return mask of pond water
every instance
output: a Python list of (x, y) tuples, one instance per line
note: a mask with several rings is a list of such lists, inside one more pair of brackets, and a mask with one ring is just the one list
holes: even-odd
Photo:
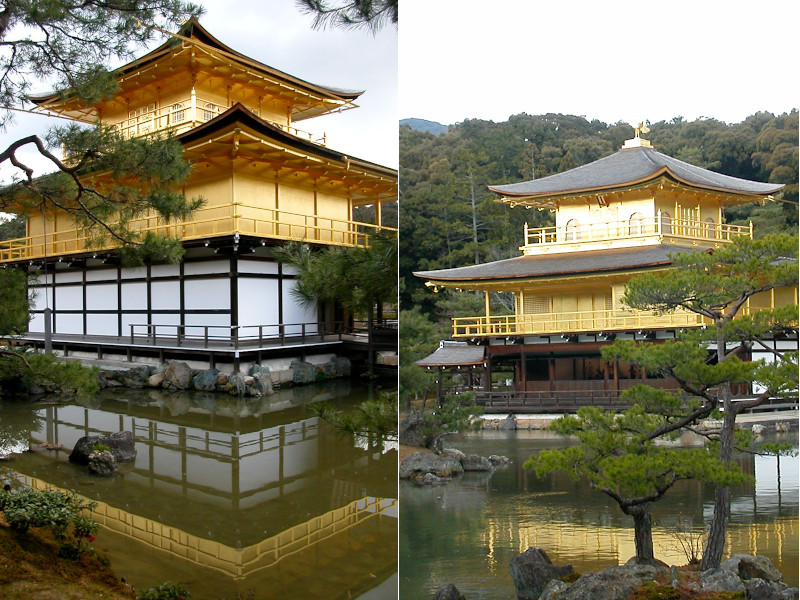
[[(554, 564), (572, 564), (577, 572), (585, 572), (623, 563), (635, 555), (632, 523), (608, 497), (558, 473), (538, 480), (533, 473), (522, 468), (523, 461), (541, 448), (565, 446), (564, 439), (546, 431), (497, 432), (487, 431), (463, 436), (449, 443), (468, 454), (503, 454), (515, 462), (493, 474), (467, 473), (440, 487), (419, 487), (402, 480), (400, 484), (400, 597), (405, 600), (426, 599), (441, 586), (452, 582), (469, 600), (512, 600), (516, 598), (509, 570), (510, 559), (532, 546), (545, 549)], [(798, 586), (798, 459), (794, 457), (747, 457), (740, 458), (741, 466), (754, 477), (754, 482), (734, 488), (726, 554), (741, 552), (768, 556), (781, 571), (787, 584)], [(713, 488), (690, 480), (675, 486), (662, 500), (653, 505), (655, 556), (669, 564), (683, 565), (688, 562), (677, 538), (698, 537), (713, 508)], [(797, 431), (779, 438), (797, 447)]]
[[(95, 545), (110, 556), (115, 571), (138, 589), (170, 581), (182, 581), (197, 600), (243, 597), (258, 599), (297, 598), (395, 598), (397, 563), (397, 448), (376, 439), (362, 439), (335, 430), (308, 410), (309, 403), (327, 399), (345, 411), (373, 395), (374, 389), (343, 380), (279, 391), (265, 398), (241, 399), (215, 394), (118, 389), (104, 392), (87, 402), (49, 405), (0, 402), (0, 452), (23, 451), (2, 465), (30, 486), (71, 489), (100, 503), (94, 517), (102, 526)], [(137, 456), (135, 462), (122, 464), (119, 476), (98, 479), (66, 459), (75, 443), (81, 436), (113, 433), (124, 429), (135, 433)], [(65, 450), (46, 450), (42, 444), (62, 445)]]

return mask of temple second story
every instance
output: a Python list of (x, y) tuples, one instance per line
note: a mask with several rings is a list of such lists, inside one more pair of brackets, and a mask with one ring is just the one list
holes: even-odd
[[(182, 190), (187, 197), (203, 197), (207, 203), (188, 220), (165, 223), (153, 214), (143, 215), (129, 224), (134, 230), (176, 236), (186, 243), (216, 244), (215, 239), (250, 238), (251, 243), (273, 245), (293, 240), (325, 245), (364, 246), (373, 232), (385, 228), (381, 207), (397, 200), (397, 171), (328, 148), (324, 134), (315, 135), (295, 129), (296, 122), (356, 107), (354, 101), (363, 93), (315, 85), (274, 69), (225, 46), (192, 19), (165, 44), (116, 71), (119, 92), (113, 97), (90, 107), (68, 94), (54, 93), (33, 98), (39, 111), (85, 123), (114, 125), (125, 138), (170, 133), (182, 143), (185, 157), (193, 169)], [(28, 214), (26, 237), (0, 242), (0, 262), (9, 263), (56, 257), (67, 258), (113, 250), (114, 243), (94, 244), (68, 215), (52, 211)], [(103, 185), (107, 174), (91, 175)]]

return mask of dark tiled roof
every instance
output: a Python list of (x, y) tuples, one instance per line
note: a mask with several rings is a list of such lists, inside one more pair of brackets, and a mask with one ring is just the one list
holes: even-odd
[(710, 171), (673, 158), (648, 147), (627, 148), (593, 162), (567, 171), (539, 179), (507, 185), (488, 186), (491, 191), (511, 197), (553, 195), (566, 193), (619, 187), (652, 179), (666, 173), (688, 184), (703, 188), (748, 195), (764, 195), (773, 193), (782, 188), (782, 184), (761, 183), (729, 176)]
[(529, 255), (488, 263), (449, 269), (415, 272), (415, 276), (433, 281), (448, 282), (537, 278), (557, 275), (576, 274), (585, 274), (671, 265), (668, 254), (687, 250), (666, 245), (656, 245), (641, 247), (561, 253), (550, 255)]
[(482, 364), (484, 360), (484, 346), (479, 346), (457, 345), (458, 346), (447, 345), (440, 347), (432, 354), (416, 362), (415, 364), (425, 367), (468, 366)]

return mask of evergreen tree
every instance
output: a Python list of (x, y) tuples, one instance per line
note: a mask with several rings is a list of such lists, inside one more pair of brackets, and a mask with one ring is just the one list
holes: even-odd
[[(15, 167), (16, 181), (0, 190), (0, 212), (51, 215), (64, 211), (76, 221), (76, 227), (88, 230), (91, 244), (108, 239), (125, 248), (124, 259), (135, 264), (148, 259), (178, 261), (182, 251), (179, 241), (143, 235), (127, 227), (136, 218), (152, 210), (162, 218), (186, 218), (203, 200), (187, 201), (179, 189), (190, 170), (182, 158), (182, 147), (174, 138), (154, 136), (144, 139), (124, 139), (116, 129), (100, 125), (93, 127), (73, 125), (52, 128), (44, 138), (34, 135), (17, 140), (0, 153), (0, 162)], [(75, 2), (64, 0), (15, 0), (4, 3), (0, 16), (0, 44), (5, 48), (0, 64), (0, 125), (7, 128), (14, 110), (30, 107), (28, 96), (32, 82), (39, 81), (54, 85), (65, 97), (75, 97), (89, 106), (114, 95), (117, 86), (114, 74), (107, 66), (111, 60), (131, 58), (133, 50), (152, 40), (160, 28), (175, 28), (188, 18), (201, 12), (198, 6), (177, 0), (114, 0)], [(33, 147), (56, 172), (40, 177), (19, 152)], [(65, 159), (58, 158), (51, 150), (63, 147)]]
[[(639, 275), (628, 282), (623, 303), (637, 310), (665, 313), (681, 310), (702, 316), (708, 324), (705, 328), (684, 332), (680, 338), (660, 344), (618, 341), (602, 351), (605, 360), (621, 359), (675, 380), (682, 390), (681, 395), (641, 385), (627, 391), (625, 397), (664, 419), (663, 424), (646, 435), (649, 440), (693, 425), (719, 408), (723, 409), (721, 429), (708, 434), (718, 448), (718, 459), (723, 466), (731, 466), (737, 443), (736, 418), (744, 411), (760, 405), (770, 398), (797, 389), (797, 352), (783, 352), (765, 341), (797, 329), (798, 307), (794, 305), (757, 309), (758, 294), (798, 285), (797, 236), (773, 235), (757, 240), (741, 237), (713, 252), (685, 252), (672, 255), (673, 268), (665, 272)], [(730, 492), (727, 485), (721, 482), (716, 488), (714, 512), (703, 556), (702, 569), (717, 568), (721, 560), (730, 505)], [(744, 361), (741, 355), (754, 345), (770, 353), (771, 361)], [(732, 385), (754, 386), (754, 393), (745, 400), (733, 402)], [(752, 310), (744, 311), (750, 300)]]

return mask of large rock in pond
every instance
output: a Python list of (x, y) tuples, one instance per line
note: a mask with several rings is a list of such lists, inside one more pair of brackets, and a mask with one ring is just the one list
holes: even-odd
[(435, 454), (418, 452), (406, 456), (401, 462), (399, 466), (399, 479), (408, 479), (422, 477), (427, 473), (431, 473), (439, 477), (447, 477), (463, 472), (463, 468), (460, 461), (451, 457), (442, 456)]
[(266, 395), (271, 395), (273, 392), (273, 384), (268, 370), (265, 372), (260, 372), (253, 375), (253, 381), (252, 386), (259, 396)]
[(499, 427), (500, 430), (517, 430), (517, 420), (515, 414), (510, 414), (500, 422)]
[(190, 387), (192, 380), (192, 370), (187, 363), (180, 361), (170, 361), (165, 371), (165, 378), (162, 385), (166, 388), (174, 388), (184, 390)]
[(192, 380), (192, 386), (195, 390), (202, 391), (215, 391), (216, 387), (217, 379), (220, 373), (220, 371), (215, 368), (205, 369), (199, 372)]
[(655, 567), (648, 565), (627, 564), (622, 566), (610, 567), (599, 572), (585, 574), (580, 577), (571, 585), (557, 596), (557, 600), (628, 600), (635, 589), (650, 581), (655, 581), (659, 571)]
[(290, 367), (293, 372), (293, 383), (298, 384), (308, 384), (316, 381), (317, 375), (317, 367), (311, 363), (303, 361), (293, 360)]
[(778, 571), (767, 557), (761, 556), (754, 556), (746, 554), (734, 554), (728, 559), (720, 564), (720, 568), (731, 571), (742, 579), (761, 579), (766, 581), (775, 582), (782, 581), (782, 574)]
[(79, 439), (69, 457), (70, 462), (84, 465), (88, 464), (90, 455), (95, 452), (94, 448), (99, 445), (107, 445), (117, 462), (126, 462), (133, 461), (136, 456), (135, 442), (132, 433), (128, 431), (122, 431), (106, 436), (86, 436)]
[(798, 589), (788, 587), (785, 583), (768, 581), (758, 578), (742, 581), (745, 587), (748, 600), (798, 600)]
[[(573, 572), (572, 565), (554, 566), (544, 550), (531, 547), (523, 553), (516, 556), (511, 560), (510, 567), (511, 574), (516, 590), (518, 600), (538, 600), (550, 580), (557, 579)], [(593, 598), (593, 596), (586, 596), (586, 598)]]
[(94, 452), (88, 456), (88, 465), (90, 473), (99, 476), (110, 476), (119, 470), (118, 464), (112, 452), (108, 451), (102, 451), (100, 452)]
[(494, 468), (490, 461), (485, 457), (477, 455), (468, 455), (461, 458), (461, 461), (464, 471), (493, 471)]
[(464, 596), (459, 591), (454, 584), (448, 584), (438, 589), (433, 595), (432, 600), (466, 600)]
[(717, 568), (703, 571), (700, 576), (700, 584), (703, 591), (712, 592), (732, 592), (745, 591), (745, 587), (738, 575), (727, 569)]
[(331, 360), (334, 370), (335, 374), (340, 377), (349, 377), (351, 373), (351, 364), (350, 360), (346, 357), (342, 357), (336, 356)]

